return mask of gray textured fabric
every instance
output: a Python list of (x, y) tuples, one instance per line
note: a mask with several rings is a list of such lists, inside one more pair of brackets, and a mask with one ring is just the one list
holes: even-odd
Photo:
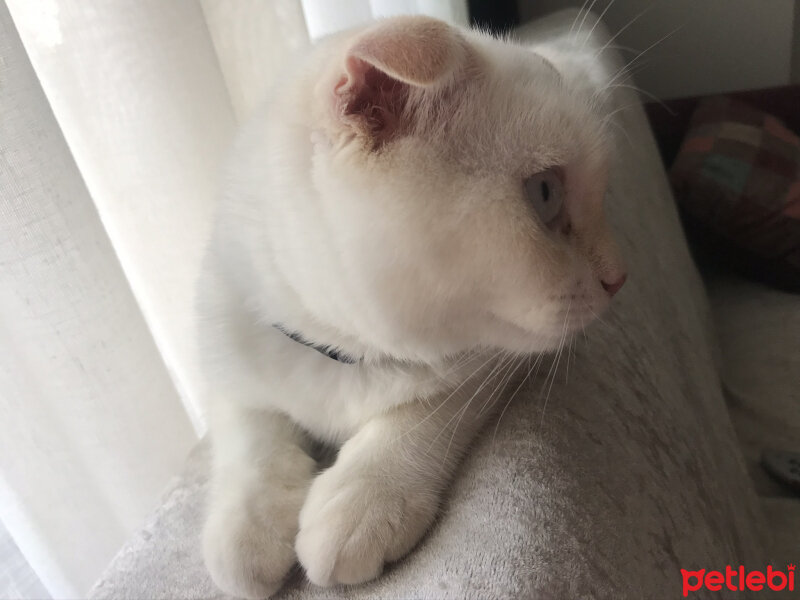
[[(619, 106), (633, 105), (617, 114), (623, 130), (618, 168), (614, 171), (608, 209), (629, 264), (629, 282), (616, 298), (614, 310), (578, 339), (566, 373), (563, 361), (545, 409), (542, 372), (506, 411), (498, 426), (490, 425), (460, 469), (439, 519), (420, 546), (374, 582), (344, 589), (320, 589), (305, 583), (299, 570), (278, 597), (294, 598), (602, 598), (660, 599), (681, 597), (681, 569), (724, 569), (726, 564), (763, 565), (762, 545), (757, 535), (763, 520), (733, 432), (712, 356), (709, 310), (700, 280), (688, 252), (661, 164), (642, 110), (626, 91), (618, 99)], [(199, 538), (207, 459), (202, 448), (167, 496), (164, 506), (123, 550), (94, 589), (92, 598), (205, 598), (218, 596), (201, 563)], [(705, 597), (723, 597), (707, 591)]]
[(792, 561), (797, 562), (800, 555), (800, 501), (795, 494), (769, 477), (760, 465), (761, 453), (769, 448), (800, 452), (800, 295), (786, 293), (752, 282), (724, 276), (713, 278), (708, 287), (722, 353), (722, 375), (729, 401), (731, 416), (742, 446), (745, 458), (770, 526), (769, 530), (773, 537), (769, 542), (770, 558), (779, 565)]

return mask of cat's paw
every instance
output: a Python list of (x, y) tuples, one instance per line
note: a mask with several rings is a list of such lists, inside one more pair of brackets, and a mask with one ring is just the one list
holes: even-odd
[(206, 566), (216, 585), (227, 594), (240, 598), (257, 599), (268, 598), (278, 590), (296, 561), (294, 543), (298, 528), (298, 517), (309, 487), (315, 466), (310, 458), (304, 457), (300, 460), (285, 460), (290, 467), (283, 473), (260, 474), (247, 477), (219, 477), (215, 482), (215, 491), (212, 495), (203, 534), (203, 550)]
[(299, 560), (311, 582), (321, 586), (362, 583), (378, 576), (382, 571), (384, 563), (394, 561), (405, 555), (422, 536), (434, 517), (438, 506), (438, 498), (433, 495), (385, 483), (385, 473), (353, 473), (337, 464), (315, 479), (300, 515), (300, 527), (295, 546)]
[(239, 598), (262, 599), (270, 597), (281, 587), (284, 579), (296, 560), (293, 544), (297, 529), (297, 513), (285, 515), (287, 507), (266, 506), (264, 502), (255, 501), (259, 514), (252, 513), (255, 507), (240, 502), (237, 510), (232, 504), (228, 509), (212, 508), (205, 525), (203, 536), (203, 550), (206, 566), (215, 584), (226, 593)]

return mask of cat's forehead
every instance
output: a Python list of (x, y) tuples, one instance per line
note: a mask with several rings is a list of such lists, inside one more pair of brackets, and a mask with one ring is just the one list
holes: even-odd
[(444, 142), (452, 151), (468, 163), (470, 169), (480, 166), (481, 170), (491, 169), (498, 173), (521, 173), (565, 163), (576, 153), (576, 147), (595, 124), (585, 123), (589, 118), (580, 105), (571, 106), (560, 89), (560, 80), (550, 68), (537, 61), (538, 77), (532, 76), (529, 68), (521, 60), (515, 77), (509, 72), (485, 82), (480, 92), (468, 98), (461, 110), (455, 111), (457, 122), (447, 129), (449, 134)]
[(468, 38), (468, 43), (479, 57), (478, 61), (484, 71), (489, 71), (492, 76), (518, 82), (528, 81), (532, 79), (541, 79), (552, 84), (560, 81), (562, 77), (561, 73), (554, 63), (541, 53), (536, 52), (534, 48), (484, 35), (474, 35)]
[(505, 49), (503, 60), (495, 63), (495, 67), (499, 76), (513, 82), (524, 84), (537, 83), (544, 85), (559, 85), (563, 83), (561, 74), (551, 61), (530, 49), (515, 46), (511, 46)]

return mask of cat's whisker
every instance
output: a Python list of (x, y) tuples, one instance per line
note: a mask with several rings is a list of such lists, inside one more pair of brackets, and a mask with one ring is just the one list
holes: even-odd
[(628, 70), (648, 52), (665, 41), (683, 28), (683, 23), (650, 45), (637, 56), (629, 62), (627, 66), (622, 68), (606, 85), (607, 87), (614, 83), (621, 73)]
[[(475, 396), (482, 391), (497, 371), (505, 365), (509, 352), (501, 350), (495, 354), (495, 358), (502, 353), (503, 357), (499, 359), (490, 372), (484, 379), (468, 400), (462, 407), (455, 412), (431, 441), (429, 445), (428, 451), (432, 448), (434, 444), (438, 439), (447, 429), (454, 419), (459, 419), (467, 409)], [(447, 397), (449, 401), (450, 396)]]
[(586, 345), (588, 345), (588, 338), (586, 332), (586, 327), (585, 322), (583, 318), (583, 316), (581, 316), (581, 329), (583, 334), (584, 340)]
[(607, 45), (607, 49), (621, 51), (628, 52), (632, 54), (637, 54), (641, 51), (633, 47), (617, 44), (610, 44), (612, 45)]
[(589, 304), (586, 305), (587, 310), (591, 313), (594, 319), (598, 322), (608, 327), (610, 327), (610, 325), (599, 315), (593, 310)]
[(589, 0), (584, 0), (583, 4), (578, 11), (572, 22), (567, 35), (571, 35), (575, 29), (578, 20), (581, 16)]
[(557, 373), (558, 365), (560, 361), (562, 348), (560, 346), (551, 368), (552, 378), (548, 372), (548, 378), (546, 378), (545, 383), (549, 378), (550, 383), (545, 396), (540, 419), (539, 430), (542, 428), (548, 402)]
[[(488, 405), (493, 402), (493, 398), (497, 393), (497, 399), (499, 399), (510, 381), (511, 381), (522, 364), (522, 360), (517, 355), (511, 355), (506, 368), (498, 384), (478, 411), (477, 416), (481, 415)], [(455, 428), (445, 453), (445, 457), (448, 455), (455, 431)], [(461, 418), (458, 419), (460, 424)], [(456, 428), (459, 426), (457, 422)], [(473, 398), (478, 394), (476, 393)]]
[(566, 368), (565, 377), (565, 384), (569, 383), (568, 382), (569, 374), (569, 369), (571, 356), (574, 362), (573, 347), (574, 335), (570, 334), (568, 339), (567, 346)]
[[(633, 76), (645, 68), (648, 64), (648, 60), (634, 64), (641, 56), (640, 52), (627, 64), (622, 66), (612, 75), (608, 79), (602, 89), (595, 93), (595, 97), (600, 96), (607, 96), (611, 94), (610, 90), (613, 90), (615, 86), (618, 82), (623, 83), (632, 83)], [(626, 106), (632, 106), (640, 103), (638, 102), (634, 104), (629, 104)]]
[[(555, 367), (560, 354), (564, 339), (564, 332), (565, 328), (562, 326), (562, 333), (560, 337), (557, 349), (553, 356), (553, 360), (547, 374), (543, 385), (540, 391), (540, 394), (546, 388), (551, 376), (554, 372)], [(567, 317), (565, 313), (565, 325)]]
[(598, 58), (617, 38), (620, 35), (646, 13), (653, 9), (657, 2), (653, 2), (642, 11), (636, 15), (626, 24), (618, 30), (616, 34), (611, 37), (594, 55), (594, 59)]
[[(482, 405), (477, 414), (477, 416), (482, 415), (485, 410), (499, 398), (510, 380), (514, 375), (515, 372), (519, 365), (517, 362), (517, 367), (514, 367), (514, 360), (519, 358), (515, 355), (514, 355), (498, 384)], [(497, 398), (495, 398), (495, 394), (497, 394)]]
[(614, 330), (614, 328), (605, 320), (599, 315), (595, 312), (589, 304), (585, 303), (584, 306), (592, 316), (592, 320), (596, 322), (600, 325), (609, 330)]
[(441, 373), (434, 374), (441, 380), (447, 381), (447, 376), (457, 371), (467, 365), (472, 360), (480, 355), (480, 351), (476, 349), (465, 351), (452, 365), (451, 365)]
[(486, 376), (480, 386), (464, 404), (456, 411), (452, 415), (433, 438), (428, 445), (426, 452), (426, 454), (431, 450), (436, 442), (447, 429), (454, 420), (458, 419), (456, 425), (453, 429), (453, 436), (455, 434), (457, 427), (473, 399), (491, 377), (493, 373)]
[(528, 359), (528, 372), (506, 402), (497, 419), (492, 438), (492, 444), (494, 444), (499, 426), (503, 416), (516, 395), (529, 379), (534, 368), (536, 368), (536, 372), (534, 376), (538, 375), (539, 370), (544, 354), (539, 354), (533, 364), (534, 365), (530, 365), (530, 356)]
[(495, 401), (499, 400), (505, 391), (506, 388), (511, 381), (516, 375), (516, 373), (523, 362), (522, 357), (516, 355), (516, 363), (513, 371), (506, 377), (498, 394), (492, 404), (492, 407)]
[(624, 88), (633, 90), (653, 100), (663, 107), (670, 115), (674, 116), (676, 115), (675, 111), (668, 106), (659, 98), (653, 94), (633, 84), (628, 84), (619, 83), (611, 85), (607, 87), (611, 89), (618, 88)]
[[(447, 459), (452, 442), (459, 425), (464, 415), (467, 411), (475, 395), (475, 393), (453, 416), (459, 415), (450, 438), (440, 466), (443, 469), (447, 463)], [(446, 429), (447, 425), (446, 425), (433, 441), (437, 440), (440, 434)], [(452, 421), (452, 417), (448, 424)]]
[[(481, 390), (491, 379), (492, 375), (487, 378), (482, 386), (477, 389), (465, 404), (463, 408), (457, 411), (461, 413), (454, 427), (443, 458), (442, 465), (446, 465), (450, 449), (454, 438), (460, 424), (464, 416), (467, 412), (473, 400), (477, 397)], [(500, 369), (507, 369), (501, 378), (501, 382), (511, 370), (517, 357), (513, 353), (508, 353), (504, 359), (505, 361)], [(511, 378), (521, 363), (521, 362), (511, 371)], [(489, 396), (490, 400), (499, 387), (499, 384)], [(484, 409), (482, 407), (478, 414)], [(505, 388), (506, 383), (503, 387)]]
[[(538, 365), (542, 355), (538, 355), (532, 367), (531, 364), (531, 359), (534, 355), (529, 354), (525, 361), (527, 365), (528, 371), (514, 390), (509, 398), (503, 406), (503, 409), (497, 419), (492, 436), (492, 445), (497, 435), (497, 429), (500, 425), (500, 422), (508, 407), (520, 389), (531, 375), (534, 366)], [(522, 363), (520, 360), (520, 366)]]
[(605, 96), (611, 95), (614, 85), (617, 81), (624, 82), (629, 82), (633, 80), (633, 76), (647, 63), (646, 61), (632, 67), (634, 61), (639, 55), (637, 52), (637, 56), (632, 59), (629, 63), (622, 66), (609, 77), (602, 89), (595, 93)]
[(591, 4), (588, 7), (584, 13), (583, 17), (580, 23), (577, 28), (575, 35), (575, 41), (577, 41), (577, 35), (579, 34), (585, 23), (586, 19), (590, 13), (596, 2), (596, 0), (592, 0)]
[[(512, 367), (514, 363), (515, 354), (507, 352), (498, 363), (484, 382), (476, 391), (467, 403), (467, 406), (472, 400), (492, 379), (497, 378), (501, 381)], [(478, 413), (481, 414), (488, 402), (490, 402), (493, 396), (497, 390), (498, 386), (495, 386), (494, 390), (489, 394), (487, 399), (482, 406)]]
[(634, 145), (626, 129), (620, 125), (620, 124), (613, 120), (608, 122), (615, 127), (617, 131), (621, 132), (631, 148), (634, 149)]
[[(634, 76), (645, 69), (649, 63), (649, 58), (637, 64), (629, 67), (625, 66), (623, 67), (612, 76), (601, 91), (602, 94), (610, 94), (609, 90), (612, 90), (615, 86), (617, 82), (626, 83), (632, 83)], [(640, 102), (635, 103), (639, 104)]]
[(622, 111), (630, 109), (640, 105), (640, 102), (636, 102), (627, 104), (620, 107), (611, 112), (604, 117), (601, 122), (604, 125), (608, 123), (614, 116)]
[(400, 440), (422, 425), (435, 415), (464, 385), (482, 369), (493, 360), (497, 358), (501, 354), (502, 350), (498, 350), (478, 367), (469, 375), (463, 379), (459, 385), (443, 400), (439, 404), (435, 409), (419, 422), (396, 438), (395, 442)]
[[(545, 378), (545, 382), (540, 391), (540, 394), (547, 387), (547, 383), (551, 376), (551, 372), (555, 373), (554, 369), (560, 356), (560, 347), (558, 352), (555, 356), (552, 363), (547, 375)], [(552, 387), (552, 382), (547, 390), (543, 403), (539, 426), (539, 431), (542, 426), (547, 405)], [(555, 381), (555, 376), (554, 374), (552, 380)]]
[(585, 37), (583, 42), (581, 45), (581, 49), (583, 49), (588, 41), (589, 41), (598, 24), (600, 23), (607, 12), (611, 7), (614, 3), (615, 0), (610, 0), (606, 7), (600, 14), (597, 18), (594, 24)]
[[(545, 380), (545, 384), (546, 386), (549, 378), (550, 382), (543, 406), (539, 429), (542, 427), (547, 405), (557, 373), (558, 367), (567, 333), (567, 322), (571, 305), (571, 301), (569, 302), (564, 322), (562, 335), (557, 353), (548, 375)], [(549, 376), (552, 371), (552, 378)]]
[(565, 384), (568, 383), (569, 371), (570, 362), (571, 358), (571, 352), (573, 336), (569, 331), (566, 338), (566, 352), (565, 375)]

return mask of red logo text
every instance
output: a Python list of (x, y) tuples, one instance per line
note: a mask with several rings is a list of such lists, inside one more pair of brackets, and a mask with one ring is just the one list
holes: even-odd
[(703, 569), (694, 571), (681, 569), (683, 588), (683, 596), (687, 597), (689, 593), (703, 589), (714, 591), (728, 590), (733, 591), (759, 591), (767, 589), (775, 591), (787, 590), (791, 591), (795, 590), (795, 564), (788, 564), (785, 572), (767, 565), (766, 571), (753, 570), (747, 572), (743, 565), (735, 569), (727, 564), (725, 571), (707, 570)]

